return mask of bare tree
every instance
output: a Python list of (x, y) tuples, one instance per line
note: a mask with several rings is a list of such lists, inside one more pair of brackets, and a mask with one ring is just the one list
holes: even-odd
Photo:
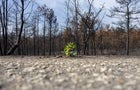
[(40, 20), (39, 7), (37, 10), (37, 18), (36, 16), (37, 21), (36, 24), (37, 28), (36, 26), (37, 30), (37, 43), (38, 41), (37, 46), (37, 54), (38, 56), (40, 52), (39, 49), (39, 41), (40, 43), (39, 38), (39, 29), (40, 31), (39, 24)]
[(2, 44), (3, 42), (2, 48), (3, 46), (2, 54), (5, 55), (6, 55), (8, 47), (8, 11), (9, 13), (8, 8), (8, 0), (1, 0), (0, 5), (0, 21), (2, 29), (2, 35), (3, 41)]
[[(75, 42), (77, 47), (76, 50), (77, 48), (77, 54), (80, 54), (80, 51), (81, 47), (79, 39), (81, 37), (79, 36), (80, 28), (79, 30), (80, 24), (81, 24), (83, 28), (82, 36), (83, 40), (83, 49), (84, 55), (87, 54), (88, 54), (89, 50), (89, 44), (93, 44), (91, 46), (93, 47), (92, 50), (93, 48), (92, 52), (93, 50), (95, 55), (96, 53), (96, 45), (95, 41), (96, 29), (97, 31), (99, 27), (102, 20), (102, 19), (100, 20), (99, 18), (101, 17), (99, 17), (101, 12), (103, 8), (103, 6), (97, 10), (95, 12), (95, 9), (93, 5), (94, 1), (95, 0), (87, 0), (88, 6), (88, 10), (85, 11), (84, 14), (80, 11), (82, 10), (80, 4), (78, 0), (70, 0), (70, 1), (68, 0), (66, 4), (67, 9), (67, 21), (69, 20), (69, 16), (70, 16), (68, 12), (69, 12), (68, 10), (70, 10), (72, 15), (72, 19), (71, 22), (72, 20), (71, 26), (72, 26), (75, 38)], [(90, 38), (92, 38), (90, 42), (89, 41)]]
[[(29, 5), (31, 1), (21, 0), (17, 1), (13, 0), (13, 2), (17, 5), (21, 12), (20, 15), (20, 24), (19, 28), (18, 37), (16, 38), (16, 42), (15, 42), (13, 46), (12, 44), (12, 47), (7, 51), (7, 55), (11, 55), (19, 46), (21, 41), (21, 37), (24, 29), (25, 20), (25, 16), (23, 15), (25, 15), (25, 11)], [(26, 6), (25, 7), (25, 2), (28, 2)]]
[[(79, 15), (78, 15), (78, 12), (79, 12), (79, 1), (78, 0), (70, 0), (70, 1), (69, 0), (67, 4), (68, 4), (67, 7), (68, 9), (70, 9), (71, 13), (72, 13), (72, 20), (71, 20), (71, 23), (73, 27), (73, 32), (74, 32), (74, 35), (75, 37), (74, 38), (75, 38), (75, 43), (76, 43), (76, 51), (77, 51), (77, 55), (80, 54), (80, 45), (79, 44), (78, 30), (80, 30), (78, 29), (79, 23), (78, 21), (79, 21), (79, 18), (78, 17)], [(72, 5), (68, 7), (68, 5)], [(72, 3), (70, 4), (70, 3)], [(69, 7), (70, 7), (70, 8)], [(68, 12), (68, 11), (67, 11)], [(68, 18), (68, 17), (67, 17)]]
[(54, 16), (54, 12), (53, 9), (50, 9), (48, 15), (47, 16), (49, 27), (49, 55), (52, 55), (52, 28), (53, 24), (57, 22), (57, 19), (55, 15)]
[(34, 43), (33, 47), (34, 57), (36, 54), (36, 44), (37, 34), (36, 36), (37, 30), (37, 24), (36, 26), (37, 22), (37, 17), (36, 12), (38, 11), (35, 11), (33, 16), (32, 17), (32, 25), (33, 37), (33, 45)]
[(96, 54), (96, 45), (95, 40), (96, 36), (96, 32), (100, 26), (101, 23), (104, 17), (104, 14), (103, 16), (100, 20), (99, 17), (102, 11), (104, 6), (102, 6), (96, 13), (94, 10), (94, 5), (93, 7), (94, 0), (88, 0), (88, 6), (89, 4), (88, 12), (85, 12), (85, 14), (80, 14), (82, 13), (78, 12), (78, 16), (79, 14), (83, 23), (84, 21), (84, 27), (83, 38), (83, 42), (84, 48), (83, 46), (84, 55), (85, 55), (88, 49), (88, 44), (90, 37), (91, 39), (91, 45), (93, 48), (94, 49), (90, 48), (92, 49), (91, 53), (93, 54), (93, 49), (94, 51), (95, 56)]
[(70, 27), (69, 26), (70, 20), (70, 0), (66, 0), (65, 2), (66, 10), (66, 28)]
[(47, 28), (46, 30), (46, 24), (48, 11), (49, 10), (47, 6), (45, 5), (44, 4), (41, 8), (40, 6), (41, 16), (43, 16), (43, 45), (44, 43), (43, 47), (44, 46), (43, 50), (43, 54), (45, 57), (46, 47), (46, 32)]
[(2, 32), (1, 28), (2, 30), (1, 25), (0, 23), (0, 51), (1, 55), (3, 55), (2, 48), (2, 41), (1, 43), (2, 39)]
[(41, 7), (40, 6), (40, 10), (43, 17), (43, 36), (44, 50), (44, 56), (46, 51), (45, 49), (46, 45), (45, 42), (46, 44), (46, 33), (47, 27), (46, 27), (48, 24), (48, 28), (49, 40), (49, 55), (52, 55), (52, 37), (53, 31), (52, 33), (54, 25), (56, 24), (57, 20), (56, 16), (54, 14), (54, 10), (49, 8), (45, 5)]
[(53, 35), (52, 38), (52, 51), (53, 55), (55, 55), (56, 49), (56, 47), (58, 43), (56, 43), (56, 38), (58, 31), (59, 27), (58, 29), (58, 23), (56, 22), (55, 21), (53, 30), (52, 35)]
[[(15, 38), (18, 37), (19, 29), (19, 22), (20, 24), (19, 20), (20, 16), (19, 18), (20, 14), (19, 15), (20, 12), (18, 6), (15, 2), (14, 4), (15, 8), (14, 6), (11, 12), (12, 15), (13, 13), (13, 15), (10, 19), (12, 18), (13, 22), (14, 22), (14, 30), (13, 30), (15, 33)], [(20, 50), (20, 45), (18, 48), (18, 52), (19, 56), (21, 51)], [(13, 20), (13, 19), (14, 19), (15, 20)]]
[(132, 24), (133, 21), (137, 20), (137, 17), (136, 16), (140, 13), (140, 9), (139, 11), (138, 6), (139, 0), (116, 0), (116, 3), (120, 6), (117, 6), (113, 7), (110, 11), (110, 15), (108, 16), (113, 17), (115, 17), (120, 19), (121, 20), (123, 21), (121, 22), (125, 24), (126, 31), (127, 30), (126, 45), (126, 55), (129, 55), (129, 50), (130, 36), (130, 28), (133, 28), (134, 24), (135, 23)]

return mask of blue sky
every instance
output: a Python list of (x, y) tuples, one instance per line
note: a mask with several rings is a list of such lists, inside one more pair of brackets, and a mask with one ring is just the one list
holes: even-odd
[[(66, 15), (65, 8), (65, 2), (64, 4), (65, 0), (36, 0), (38, 3), (42, 5), (43, 4), (45, 4), (50, 8), (54, 9), (56, 15), (58, 19), (58, 22), (61, 24), (65, 23), (65, 17), (66, 19), (65, 13)], [(109, 8), (115, 5), (115, 0), (94, 0), (94, 6), (98, 8), (102, 6), (100, 5), (103, 5), (104, 3), (105, 9), (103, 10), (108, 11), (108, 9), (111, 9)], [(79, 0), (80, 3), (83, 8), (83, 9), (87, 7), (88, 7), (85, 2), (87, 1), (85, 0)], [(108, 17), (105, 17), (104, 19), (104, 23), (105, 22), (111, 23), (111, 22)]]

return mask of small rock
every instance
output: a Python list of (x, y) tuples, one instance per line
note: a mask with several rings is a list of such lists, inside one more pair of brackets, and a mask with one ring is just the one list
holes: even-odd
[(107, 69), (107, 67), (101, 67), (100, 70), (101, 73), (106, 71)]
[(114, 85), (114, 90), (122, 90), (122, 86), (120, 85), (116, 85), (115, 87)]
[(31, 72), (36, 68), (32, 67), (26, 67), (28, 68), (24, 68), (23, 71), (24, 72)]
[(55, 57), (57, 58), (62, 58), (64, 56), (60, 55), (58, 56)]

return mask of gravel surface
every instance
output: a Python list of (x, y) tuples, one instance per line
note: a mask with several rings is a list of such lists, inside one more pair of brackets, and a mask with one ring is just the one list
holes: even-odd
[(59, 58), (53, 57), (49, 58), (39, 57), (17, 57), (11, 56), (9, 57), (0, 57), (0, 90), (140, 90), (140, 57), (136, 56), (135, 57), (117, 56), (94, 56), (75, 58)]

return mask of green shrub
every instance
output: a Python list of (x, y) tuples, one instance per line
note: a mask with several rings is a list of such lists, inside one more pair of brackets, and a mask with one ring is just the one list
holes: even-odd
[(67, 57), (71, 57), (75, 55), (76, 54), (75, 50), (76, 46), (73, 42), (69, 42), (66, 46), (65, 45), (64, 52)]

